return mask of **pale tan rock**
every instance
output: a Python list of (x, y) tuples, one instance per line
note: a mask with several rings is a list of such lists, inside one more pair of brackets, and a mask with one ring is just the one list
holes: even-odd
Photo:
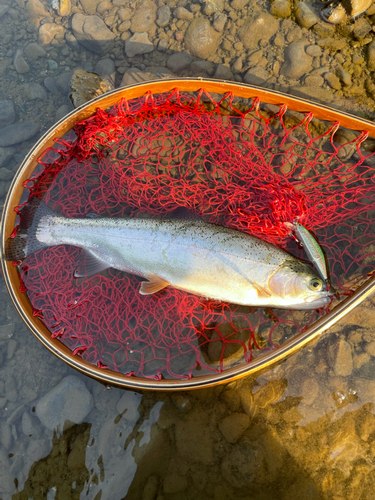
[(304, 381), (304, 382), (301, 389), (301, 394), (303, 398), (303, 402), (307, 405), (311, 405), (314, 401), (318, 395), (319, 391), (319, 385), (315, 378), (309, 378)]
[(47, 23), (40, 26), (38, 34), (38, 41), (39, 45), (44, 46), (49, 45), (56, 36), (63, 36), (64, 30), (62, 26), (54, 23)]
[(279, 27), (279, 22), (271, 15), (267, 12), (263, 12), (255, 18), (251, 18), (245, 22), (245, 24), (238, 30), (238, 35), (243, 44), (246, 49), (257, 48), (260, 40), (269, 41), (272, 36), (275, 35)]
[(211, 25), (207, 18), (197, 17), (190, 25), (185, 36), (185, 48), (189, 51), (191, 55), (205, 59), (215, 53), (218, 47), (220, 39), (220, 35)]
[(287, 382), (284, 378), (279, 380), (271, 380), (258, 390), (257, 392), (253, 393), (254, 401), (255, 405), (261, 408), (265, 408), (266, 406), (279, 400), (283, 394), (287, 386)]

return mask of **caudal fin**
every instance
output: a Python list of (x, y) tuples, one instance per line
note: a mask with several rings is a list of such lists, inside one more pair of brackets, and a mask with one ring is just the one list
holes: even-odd
[(44, 243), (40, 242), (36, 237), (36, 232), (41, 218), (45, 216), (55, 216), (56, 214), (41, 200), (33, 196), (30, 201), (24, 206), (20, 213), (20, 224), (16, 236), (13, 238), (8, 238), (5, 244), (4, 258), (8, 261), (23, 260), (29, 255), (34, 253), (39, 250), (48, 246)]

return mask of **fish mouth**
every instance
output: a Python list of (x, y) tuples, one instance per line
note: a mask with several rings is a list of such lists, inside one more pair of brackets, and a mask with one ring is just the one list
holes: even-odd
[(317, 309), (329, 304), (334, 296), (334, 293), (330, 292), (325, 292), (324, 296), (316, 297), (312, 297), (306, 300), (305, 304), (307, 309)]

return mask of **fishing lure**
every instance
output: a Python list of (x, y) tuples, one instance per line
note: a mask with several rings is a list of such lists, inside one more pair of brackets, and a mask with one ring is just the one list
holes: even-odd
[(293, 224), (289, 223), (284, 223), (288, 228), (293, 230), (298, 241), (304, 248), (309, 259), (313, 264), (316, 268), (319, 274), (324, 281), (328, 282), (328, 276), (327, 269), (323, 252), (320, 246), (316, 240), (313, 236), (303, 225), (296, 221), (295, 220)]

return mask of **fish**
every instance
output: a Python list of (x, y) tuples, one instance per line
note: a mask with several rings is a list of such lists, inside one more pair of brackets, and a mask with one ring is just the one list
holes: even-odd
[(200, 220), (176, 219), (106, 218), (99, 217), (69, 218), (59, 215), (38, 199), (34, 198), (26, 204), (21, 213), (21, 222), (15, 237), (7, 239), (4, 254), (6, 260), (20, 260), (41, 249), (57, 245), (72, 245), (82, 249), (82, 256), (73, 272), (75, 277), (90, 276), (111, 267), (147, 279), (140, 284), (139, 293), (143, 295), (155, 294), (166, 287), (173, 287), (212, 300), (242, 305), (291, 309), (316, 309), (327, 305), (331, 300), (331, 295), (325, 284), (310, 267), (280, 248), (246, 233)]
[(286, 226), (294, 231), (297, 239), (301, 245), (304, 249), (310, 261), (316, 268), (318, 273), (322, 279), (326, 282), (328, 282), (328, 275), (327, 268), (324, 255), (322, 250), (319, 244), (312, 234), (301, 224), (297, 220), (293, 224), (289, 223), (285, 223)]

